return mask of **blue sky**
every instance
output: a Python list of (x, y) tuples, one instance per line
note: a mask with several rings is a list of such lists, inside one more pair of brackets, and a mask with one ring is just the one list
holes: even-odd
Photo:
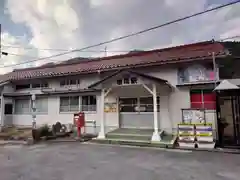
[[(44, 48), (57, 49), (72, 49), (79, 48), (104, 41), (153, 26), (181, 17), (198, 12), (202, 11), (212, 5), (218, 5), (230, 2), (230, 0), (155, 0), (148, 1), (142, 0), (75, 0), (5, 0), (0, 2), (0, 22), (2, 25), (2, 42), (4, 45), (19, 46), (19, 48), (10, 48), (4, 47), (4, 50), (22, 56), (14, 56), (2, 57), (0, 61), (0, 73), (11, 71), (14, 68), (19, 68), (38, 65), (44, 63), (53, 61), (55, 62), (78, 56), (101, 56), (105, 54), (101, 52), (95, 53), (77, 53), (59, 57), (56, 59), (50, 59), (39, 62), (4, 68), (1, 66), (11, 66), (20, 62), (26, 62), (34, 58), (45, 57), (58, 53), (60, 51), (52, 51), (40, 50)], [(236, 35), (240, 30), (240, 3), (234, 6), (201, 16), (154, 31), (132, 38), (107, 45), (108, 55), (117, 54), (110, 51), (141, 49), (149, 49), (166, 47), (212, 39), (223, 38)], [(93, 50), (104, 50), (105, 46), (101, 46)], [(26, 49), (26, 47), (34, 48), (32, 50)]]
[(31, 34), (28, 29), (24, 24), (17, 24), (12, 21), (10, 16), (6, 13), (5, 14), (4, 8), (6, 0), (2, 0), (4, 1), (0, 1), (0, 22), (2, 25), (2, 31), (7, 31), (13, 35), (14, 36), (20, 36), (24, 34), (28, 34), (29, 35)]

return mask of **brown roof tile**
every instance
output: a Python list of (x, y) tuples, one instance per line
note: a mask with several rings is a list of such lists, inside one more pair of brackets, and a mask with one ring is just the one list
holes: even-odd
[(73, 64), (66, 64), (62, 63), (51, 67), (42, 67), (23, 69), (13, 71), (0, 77), (0, 82), (11, 80), (18, 80), (35, 78), (50, 77), (68, 75), (78, 74), (85, 73), (91, 73), (101, 71), (108, 71), (114, 69), (119, 69), (129, 67), (147, 66), (148, 65), (174, 63), (179, 63), (187, 61), (191, 61), (197, 59), (208, 59), (211, 57), (211, 53), (215, 52), (216, 56), (220, 56), (225, 55), (225, 48), (221, 43), (217, 42), (213, 43), (213, 42), (208, 41), (204, 42), (186, 45), (179, 46), (170, 48), (160, 49), (150, 51), (146, 51), (135, 53), (131, 53), (123, 55), (112, 56), (87, 60), (79, 61), (77, 64), (75, 60)]

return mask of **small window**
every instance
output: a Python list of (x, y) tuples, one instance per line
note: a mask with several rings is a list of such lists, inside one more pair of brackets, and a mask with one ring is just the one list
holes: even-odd
[(117, 85), (122, 85), (122, 79), (118, 79), (120, 80), (117, 80)]
[(61, 80), (60, 82), (60, 86), (64, 86), (67, 85), (66, 80)]
[(39, 83), (35, 84), (32, 84), (32, 88), (40, 88), (41, 86), (41, 84)]
[(137, 84), (137, 78), (135, 77), (133, 77), (129, 80), (131, 80), (131, 84)]
[(16, 85), (16, 90), (19, 90), (26, 89), (30, 88), (30, 84), (22, 84), (20, 85)]
[(76, 85), (77, 84), (77, 80), (72, 79), (69, 81), (69, 85)]
[(13, 104), (5, 104), (5, 110), (4, 114), (6, 115), (13, 114)]
[(49, 84), (48, 83), (44, 83), (43, 82), (42, 87), (45, 88), (49, 87)]
[(124, 78), (124, 84), (129, 84), (129, 78)]
[(32, 88), (43, 88), (48, 87), (48, 83), (33, 83), (32, 86)]
[(96, 111), (96, 106), (97, 102), (96, 100), (96, 96), (82, 96), (82, 105), (81, 103), (82, 107), (82, 111)]

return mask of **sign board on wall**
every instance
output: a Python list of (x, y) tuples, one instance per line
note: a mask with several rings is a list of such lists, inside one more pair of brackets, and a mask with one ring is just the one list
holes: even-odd
[(117, 103), (105, 103), (104, 110), (104, 112), (108, 113), (117, 112)]
[(185, 123), (194, 124), (198, 123), (196, 124), (202, 123), (200, 124), (204, 123), (203, 124), (207, 121), (205, 121), (205, 110), (201, 109), (182, 109), (182, 122)]
[(209, 81), (214, 81), (216, 77), (216, 74), (212, 66), (207, 65), (195, 64), (196, 65), (187, 66), (189, 67), (182, 68), (178, 70), (178, 78), (179, 84), (189, 83)]

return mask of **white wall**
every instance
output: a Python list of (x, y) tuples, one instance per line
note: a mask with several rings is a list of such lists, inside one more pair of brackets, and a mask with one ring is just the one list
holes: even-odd
[[(115, 112), (106, 112), (105, 115), (106, 130), (108, 131), (114, 129), (118, 128), (119, 126), (119, 117), (118, 108), (117, 106), (117, 110), (116, 114)], [(111, 93), (105, 97), (105, 103), (118, 103), (118, 101), (117, 97), (113, 95)]]
[[(178, 72), (177, 68), (171, 67), (154, 67), (152, 68), (147, 68), (139, 69), (140, 72), (163, 79), (167, 80), (174, 87), (172, 92), (165, 90), (159, 94), (160, 98), (160, 112), (159, 119), (160, 123), (160, 128), (170, 133), (172, 132), (176, 132), (177, 124), (182, 122), (182, 113), (181, 109), (186, 108), (190, 108), (190, 97), (189, 88), (177, 88), (176, 86), (178, 82), (177, 72)], [(59, 96), (49, 96), (48, 103), (48, 115), (41, 114), (37, 115), (37, 124), (52, 124), (58, 121), (62, 123), (73, 123), (73, 113), (59, 113)], [(108, 131), (115, 128), (119, 127), (119, 113), (105, 113), (106, 129)], [(86, 88), (91, 84), (99, 80), (99, 74), (91, 74), (87, 75), (83, 75), (79, 76), (80, 80), (80, 86), (82, 89)], [(97, 132), (99, 131), (100, 121), (101, 116), (100, 113), (100, 93), (97, 97), (97, 113), (86, 113), (86, 120), (96, 120)], [(31, 113), (28, 115), (13, 115), (12, 117), (14, 124), (19, 125), (30, 126), (32, 121)], [(128, 97), (131, 93), (135, 94), (136, 92), (128, 90), (123, 90), (118, 89), (115, 93), (117, 92), (118, 94), (111, 93), (106, 97), (105, 102), (117, 102), (120, 92), (122, 96)], [(56, 88), (60, 86), (60, 81), (61, 77), (56, 79), (49, 79), (49, 87)], [(207, 112), (206, 116), (208, 122), (215, 122), (215, 111), (210, 111), (212, 112)], [(30, 92), (40, 93), (40, 90), (31, 90)], [(87, 127), (87, 131), (93, 131), (93, 127)], [(143, 94), (146, 94), (145, 90), (143, 87), (141, 90)], [(23, 90), (20, 92), (29, 92), (29, 90)], [(10, 90), (12, 87), (6, 87)], [(87, 126), (92, 126), (92, 124), (88, 124)], [(139, 91), (140, 94), (140, 88)]]
[[(75, 113), (69, 112), (59, 112), (60, 101), (60, 97), (55, 95), (56, 96), (48, 96), (48, 114), (38, 113), (36, 117), (36, 122), (38, 127), (39, 126), (46, 124), (50, 125), (54, 124), (59, 121), (63, 124), (73, 123), (73, 114)], [(96, 121), (96, 129), (94, 128), (94, 124), (92, 123), (87, 123), (86, 126), (86, 132), (90, 133), (96, 131), (96, 133), (99, 132), (100, 128), (100, 119), (101, 115), (100, 114), (100, 95), (97, 95), (97, 111), (95, 112), (85, 112), (85, 120), (88, 121)], [(5, 121), (9, 121), (11, 119), (13, 123), (14, 124), (18, 126), (29, 127), (31, 127), (32, 123), (32, 116), (29, 112), (29, 114), (21, 114), (5, 115)], [(107, 132), (118, 127), (118, 113), (107, 113), (105, 114), (106, 122), (106, 132)], [(115, 97), (108, 96), (106, 100), (108, 101), (106, 102), (112, 102), (117, 99), (113, 98)]]
[[(81, 89), (85, 89), (86, 88), (90, 85), (100, 80), (100, 76), (97, 74), (91, 74), (87, 75), (82, 75), (74, 76), (72, 77), (80, 80), (80, 84), (78, 85), (77, 86), (79, 88)], [(48, 82), (49, 86), (49, 88), (60, 88), (60, 82), (62, 79), (66, 79), (67, 78), (60, 77), (58, 78), (52, 78), (46, 79), (43, 81)], [(24, 89), (15, 91), (15, 92), (24, 93), (30, 93), (41, 94), (41, 88), (36, 88), (32, 89)], [(4, 86), (4, 92), (14, 92), (14, 85), (9, 84)], [(33, 80), (29, 81), (22, 81), (22, 83), (30, 83), (35, 81)], [(71, 85), (72, 87), (76, 87), (76, 86), (76, 85)]]
[[(190, 108), (190, 89), (189, 87), (183, 88), (177, 88), (176, 86), (178, 83), (178, 79), (177, 75), (178, 71), (177, 66), (176, 68), (170, 67), (154, 67), (150, 69), (142, 69), (141, 72), (166, 80), (174, 87), (174, 91), (166, 95), (163, 91), (162, 95), (160, 92), (160, 128), (168, 132), (171, 132), (176, 133), (177, 131), (177, 124), (181, 122), (182, 122), (182, 113), (181, 109), (185, 109)], [(217, 137), (216, 128), (216, 111), (214, 110), (206, 110), (206, 121), (213, 124), (214, 136), (215, 137)], [(200, 86), (197, 88), (207, 88), (204, 86)]]

